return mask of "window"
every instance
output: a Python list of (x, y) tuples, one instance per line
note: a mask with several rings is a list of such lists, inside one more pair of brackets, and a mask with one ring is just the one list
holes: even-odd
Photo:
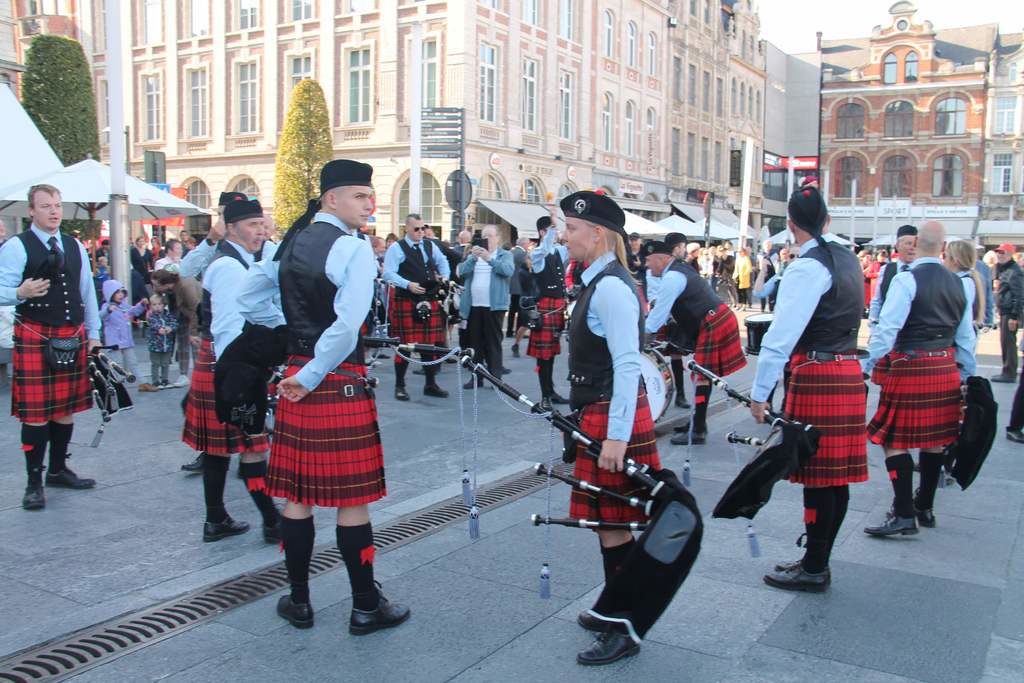
[(159, 140), (162, 136), (162, 109), (161, 102), (162, 98), (160, 77), (155, 75), (143, 77), (143, 85), (145, 101), (145, 140)]
[(940, 156), (933, 162), (933, 172), (932, 195), (938, 197), (960, 197), (963, 193), (963, 161), (961, 157), (954, 154)]
[(648, 33), (647, 42), (647, 74), (652, 77), (657, 75), (657, 39), (654, 33)]
[(748, 116), (752, 117), (754, 116), (753, 95), (753, 86), (747, 86), (747, 100), (746, 111)]
[(1011, 63), (1008, 68), (1008, 78), (1010, 83), (1015, 83), (1017, 79), (1018, 71), (1018, 67), (1016, 63)]
[(608, 10), (604, 10), (602, 17), (602, 52), (603, 56), (610, 59), (614, 57), (614, 19), (612, 13)]
[(710, 145), (708, 137), (702, 137), (701, 142), (701, 159), (700, 163), (701, 169), (701, 178), (707, 180), (709, 177)]
[(948, 98), (939, 102), (936, 109), (936, 135), (956, 135), (965, 133), (966, 109), (966, 102), (959, 98)]
[(913, 119), (914, 109), (910, 102), (904, 101), (890, 102), (885, 108), (884, 129), (884, 137), (911, 137), (913, 134)]
[(690, 15), (694, 17), (698, 17), (698, 4), (697, 0), (690, 0)]
[(919, 61), (916, 53), (911, 52), (905, 57), (904, 64), (904, 82), (915, 82), (918, 78), (918, 71)]
[(479, 197), (485, 199), (503, 199), (505, 194), (500, 180), (493, 173), (487, 173), (482, 177), (479, 194)]
[(206, 137), (208, 133), (207, 123), (208, 119), (208, 103), (207, 72), (203, 70), (193, 70), (188, 73), (189, 97), (189, 133), (192, 138)]
[(883, 183), (882, 194), (887, 197), (906, 197), (910, 195), (911, 187), (911, 163), (908, 157), (901, 155), (895, 155), (886, 159), (883, 168)]
[(239, 0), (238, 7), (238, 13), (239, 29), (243, 30), (255, 28), (259, 25), (258, 12), (259, 0)]
[(897, 58), (895, 54), (889, 53), (884, 57), (883, 64), (883, 84), (892, 84), (896, 83), (897, 71)]
[(1000, 97), (996, 98), (994, 129), (995, 134), (1009, 134), (1014, 132), (1016, 116), (1016, 97), (1011, 96), (1009, 97)]
[(672, 79), (672, 89), (674, 101), (682, 102), (683, 84), (683, 76), (682, 59), (677, 56), (673, 56), (672, 61), (673, 68)]
[(522, 77), (522, 126), (527, 130), (536, 131), (537, 125), (537, 81), (538, 63), (534, 60), (524, 58)]
[(741, 55), (743, 60), (747, 60), (747, 35), (746, 31), (743, 31), (741, 41)]
[(721, 171), (722, 167), (722, 144), (719, 140), (714, 143), (714, 156), (713, 177), (714, 183), (720, 183), (722, 179), (722, 175)]
[(656, 152), (655, 142), (658, 137), (655, 132), (657, 127), (657, 120), (655, 111), (653, 107), (648, 107), (646, 115), (646, 120), (645, 129), (647, 136), (647, 145), (648, 163), (652, 163), (655, 158), (655, 150)]
[(630, 21), (627, 25), (627, 66), (634, 68), (637, 66), (637, 40), (638, 36), (637, 27), (634, 22)]
[(672, 128), (671, 137), (671, 170), (674, 175), (680, 175), (681, 149), (680, 151), (681, 139), (681, 132), (679, 128)]
[(542, 202), (543, 192), (539, 183), (531, 178), (524, 179), (521, 194), (521, 198), (525, 203), (539, 204)]
[(755, 38), (752, 33), (749, 37), (749, 48), (750, 60), (753, 61), (755, 60)]
[(534, 25), (539, 25), (538, 16), (539, 18), (539, 7), (538, 9), (539, 0), (523, 0), (522, 5), (522, 22)]
[(993, 154), (993, 179), (991, 191), (995, 193), (1010, 193), (1012, 189), (1012, 163), (1013, 155), (1010, 153)]
[(847, 156), (839, 160), (838, 171), (835, 188), (835, 196), (840, 197), (852, 197), (854, 182), (856, 181), (858, 189), (858, 195), (863, 194), (862, 163), (859, 157)]
[(697, 70), (695, 65), (690, 64), (688, 67), (688, 87), (687, 100), (689, 105), (696, 106), (697, 104)]
[(704, 5), (704, 24), (710, 24), (711, 20), (711, 0), (705, 0)]
[(717, 116), (720, 117), (724, 116), (724, 83), (722, 78), (716, 78), (716, 90), (715, 111)]
[(556, 198), (559, 202), (560, 201), (565, 198), (565, 197), (578, 191), (577, 187), (572, 182), (567, 182), (559, 185), (558, 192)]
[(208, 0), (190, 0), (189, 5), (189, 37), (206, 36), (209, 32), (209, 5)]
[(422, 107), (438, 107), (439, 94), (438, 87), (438, 45), (436, 40), (427, 40), (423, 42)]
[(559, 77), (559, 125), (560, 137), (564, 139), (572, 139), (573, 135), (573, 77), (571, 73), (563, 71)]
[(692, 133), (687, 133), (687, 159), (686, 174), (691, 178), (695, 177), (696, 162), (695, 164), (696, 146), (696, 136)]
[(154, 45), (162, 42), (162, 25), (163, 21), (161, 0), (144, 0), (143, 11), (143, 17), (145, 44), (150, 45)]
[(739, 98), (740, 102), (740, 113), (742, 117), (746, 117), (747, 113), (746, 108), (746, 85), (742, 83), (740, 85), (740, 94)]
[[(423, 171), (421, 175), (421, 182), (420, 215), (427, 224), (439, 224), (443, 221), (442, 210), (442, 194), (441, 189), (437, 181), (429, 172)], [(398, 202), (398, 216), (406, 216), (409, 212), (409, 178), (407, 177), (400, 188)]]
[(709, 72), (705, 71), (703, 72), (702, 87), (702, 110), (705, 112), (710, 112), (712, 98), (711, 95), (711, 77)]
[(480, 66), (479, 83), (479, 115), (481, 120), (493, 123), (497, 123), (497, 51), (495, 47), (481, 43), (479, 51)]
[(738, 100), (737, 89), (737, 83), (734, 77), (731, 84), (731, 112), (734, 117), (738, 112), (738, 108), (737, 104)]
[(757, 90), (755, 95), (756, 109), (755, 108), (756, 119), (759, 123), (762, 119), (762, 110), (761, 95), (760, 90)]
[(313, 0), (292, 0), (292, 6), (291, 17), (292, 21), (298, 21), (310, 19), (313, 17), (313, 8), (314, 4)]
[(603, 149), (610, 152), (613, 148), (613, 100), (610, 93), (605, 93), (601, 115), (601, 125)]
[(100, 129), (101, 145), (109, 145), (110, 136), (109, 129), (109, 84), (107, 80), (101, 80), (99, 89), (101, 105), (98, 112), (99, 119), (98, 123)]
[(258, 127), (257, 122), (258, 105), (257, 86), (257, 67), (255, 63), (247, 63), (238, 65), (238, 109), (239, 113), (238, 124), (238, 133), (251, 133), (256, 131)]
[(559, 36), (567, 40), (574, 40), (575, 9), (575, 0), (559, 0)]
[(301, 80), (312, 78), (312, 57), (308, 55), (303, 55), (290, 58), (290, 80), (291, 88), (294, 88)]
[(243, 194), (250, 199), (259, 199), (259, 189), (255, 182), (249, 176), (243, 176), (238, 179), (234, 186), (230, 191), (242, 193)]
[(837, 139), (860, 139), (864, 137), (864, 110), (862, 105), (855, 103), (847, 103), (839, 108), (837, 115)]
[[(202, 180), (196, 179), (186, 185), (186, 200), (190, 203), (200, 208), (205, 209), (209, 208), (210, 202), (210, 192), (208, 187)], [(195, 232), (199, 232), (204, 228), (208, 230), (209, 226), (210, 216), (192, 216), (186, 217), (186, 227), (190, 233)]]
[(371, 107), (371, 74), (370, 51), (369, 47), (349, 52), (348, 67), (349, 72), (348, 105), (348, 123), (368, 123), (371, 119), (370, 111)]
[(628, 101), (625, 107), (625, 143), (626, 156), (630, 158), (635, 157), (636, 151), (636, 112), (634, 102)]

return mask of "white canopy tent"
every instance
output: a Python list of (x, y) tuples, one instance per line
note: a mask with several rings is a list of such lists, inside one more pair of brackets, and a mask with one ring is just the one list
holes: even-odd
[(491, 199), (478, 199), (479, 203), (497, 215), (503, 220), (516, 228), (519, 237), (537, 238), (536, 222), (540, 217), (549, 215), (548, 208), (542, 205)]
[[(676, 214), (658, 222), (658, 226), (663, 226), (665, 232), (681, 232), (693, 241), (702, 241), (704, 237), (704, 230), (703, 213), (700, 221), (693, 222)], [(710, 238), (716, 240), (736, 240), (740, 237), (738, 230), (727, 226), (715, 219), (713, 213), (710, 229)]]
[[(0, 188), (5, 188), (16, 184), (24, 180), (57, 171), (62, 168), (62, 164), (52, 149), (14, 95), (10, 87), (0, 86), (0, 121), (3, 125), (4, 155), (6, 163), (0, 164)], [(0, 210), (4, 215), (15, 215), (14, 212)]]
[(628, 234), (636, 233), (643, 237), (649, 237), (662, 236), (672, 231), (659, 222), (656, 223), (629, 211), (624, 211), (626, 219), (625, 224), (625, 229)]

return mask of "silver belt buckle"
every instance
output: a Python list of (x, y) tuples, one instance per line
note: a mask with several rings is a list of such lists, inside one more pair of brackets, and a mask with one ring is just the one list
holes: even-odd
[(355, 385), (349, 384), (344, 386), (343, 393), (345, 397), (354, 397), (355, 393)]

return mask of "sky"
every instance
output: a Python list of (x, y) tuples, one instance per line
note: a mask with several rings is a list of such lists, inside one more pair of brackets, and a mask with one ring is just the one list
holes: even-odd
[[(888, 8), (897, 0), (819, 0), (815, 2), (804, 2), (800, 0), (755, 0), (760, 14), (762, 37), (788, 53), (813, 52), (816, 48), (816, 31), (823, 31), (823, 39), (831, 39), (869, 36), (874, 26), (889, 24)], [(936, 29), (991, 23), (999, 23), (1001, 33), (1024, 32), (1024, 0), (916, 0), (915, 4), (918, 10), (914, 21), (930, 20)]]

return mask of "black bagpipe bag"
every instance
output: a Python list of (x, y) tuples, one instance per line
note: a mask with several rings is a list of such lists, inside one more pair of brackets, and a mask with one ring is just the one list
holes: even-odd
[(283, 325), (275, 328), (246, 323), (241, 334), (226, 348), (215, 364), (215, 401), (217, 417), (223, 423), (237, 426), (248, 435), (263, 434), (268, 406), (268, 382), (272, 376), (273, 369), (285, 362), (286, 356), (287, 328)]
[(996, 421), (998, 405), (995, 401), (989, 380), (983, 377), (971, 376), (966, 379), (965, 410), (958, 438), (950, 448), (949, 455), (953, 463), (951, 473), (963, 490), (974, 481), (990, 450), (994, 440), (997, 426)]

